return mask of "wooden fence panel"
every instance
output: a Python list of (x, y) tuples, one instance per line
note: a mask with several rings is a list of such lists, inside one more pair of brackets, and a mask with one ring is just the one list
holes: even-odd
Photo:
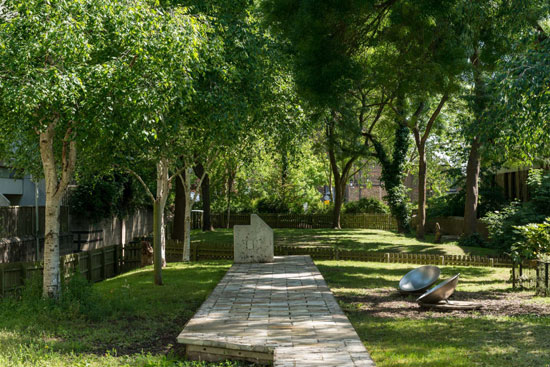
[[(90, 251), (67, 255), (60, 257), (60, 266), (61, 276), (66, 279), (76, 272), (78, 272), (91, 282), (97, 282), (117, 275), (123, 272), (137, 268), (141, 266), (141, 241), (133, 242), (124, 246), (120, 245), (109, 246)], [(43, 270), (43, 262), (20, 262), (14, 263), (0, 264), (0, 296), (13, 293), (22, 287), (27, 279), (37, 276), (42, 276)]]
[[(328, 214), (269, 214), (258, 214), (270, 227), (275, 228), (304, 229), (313, 229), (332, 228), (332, 215)], [(357, 228), (368, 229), (391, 230), (397, 230), (397, 224), (394, 218), (388, 214), (342, 214), (341, 221), (342, 228)], [(231, 214), (229, 220), (229, 226), (231, 229), (235, 225), (246, 225), (250, 224), (250, 214)], [(227, 227), (227, 214), (212, 214), (212, 222), (214, 227), (223, 228)]]

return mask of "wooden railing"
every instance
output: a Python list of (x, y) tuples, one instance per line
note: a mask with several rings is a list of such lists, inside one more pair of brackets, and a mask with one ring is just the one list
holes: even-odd
[[(300, 228), (311, 229), (332, 228), (332, 214), (258, 214), (271, 228)], [(357, 228), (387, 230), (397, 230), (397, 224), (395, 219), (389, 214), (342, 214), (341, 219), (341, 226), (344, 228)], [(233, 214), (229, 216), (229, 227), (231, 228), (235, 225), (246, 225), (250, 224), (250, 214)], [(227, 214), (213, 214), (211, 218), (213, 226), (219, 228), (226, 228), (228, 223)]]
[[(310, 247), (275, 245), (274, 249), (275, 255), (309, 255), (315, 260), (338, 260), (361, 261), (431, 265), (475, 266), (494, 267), (511, 267), (512, 263), (510, 259), (506, 257), (491, 257), (460, 255), (445, 255), (409, 253), (375, 252), (359, 250), (347, 250), (330, 247)], [(190, 256), (192, 261), (222, 259), (233, 260), (233, 245), (228, 243), (208, 243), (196, 241), (191, 243), (191, 251)], [(183, 243), (177, 241), (169, 240), (167, 243), (166, 253), (167, 261), (181, 261), (183, 248)]]

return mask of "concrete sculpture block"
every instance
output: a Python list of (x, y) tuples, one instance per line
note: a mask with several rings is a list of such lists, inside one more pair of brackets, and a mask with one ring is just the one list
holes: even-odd
[(251, 214), (251, 225), (234, 225), (234, 263), (260, 263), (273, 262), (274, 254), (274, 240), (273, 231), (257, 214)]

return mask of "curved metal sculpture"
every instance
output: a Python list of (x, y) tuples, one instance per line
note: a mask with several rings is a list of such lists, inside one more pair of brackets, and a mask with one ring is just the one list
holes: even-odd
[(414, 269), (409, 272), (400, 280), (399, 284), (399, 288), (400, 292), (409, 294), (410, 293), (415, 293), (424, 291), (434, 284), (438, 279), (440, 275), (440, 269), (436, 266), (431, 266), (422, 266), (418, 268)]
[(425, 304), (436, 304), (442, 301), (445, 301), (453, 294), (458, 283), (459, 273), (451, 278), (446, 280), (435, 287), (429, 290), (418, 298), (417, 302)]

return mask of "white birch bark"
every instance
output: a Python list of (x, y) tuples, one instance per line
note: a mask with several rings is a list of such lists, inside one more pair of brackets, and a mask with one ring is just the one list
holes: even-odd
[(169, 167), (168, 163), (165, 159), (161, 159), (157, 164), (157, 192), (156, 199), (159, 203), (160, 217), (160, 229), (160, 241), (161, 257), (162, 267), (166, 267), (166, 258), (165, 254), (166, 244), (166, 231), (164, 211), (169, 192), (169, 185), (170, 181), (169, 174)]
[(57, 119), (47, 127), (45, 131), (39, 134), (40, 153), (44, 172), (46, 188), (45, 229), (44, 258), (43, 285), (43, 297), (58, 297), (61, 290), (61, 285), (59, 239), (60, 226), (59, 219), (61, 200), (65, 193), (75, 168), (76, 158), (76, 151), (75, 142), (70, 140), (72, 129), (69, 127), (66, 131), (63, 143), (62, 156), (62, 167), (61, 178), (58, 179), (54, 150), (55, 127), (57, 123)]

